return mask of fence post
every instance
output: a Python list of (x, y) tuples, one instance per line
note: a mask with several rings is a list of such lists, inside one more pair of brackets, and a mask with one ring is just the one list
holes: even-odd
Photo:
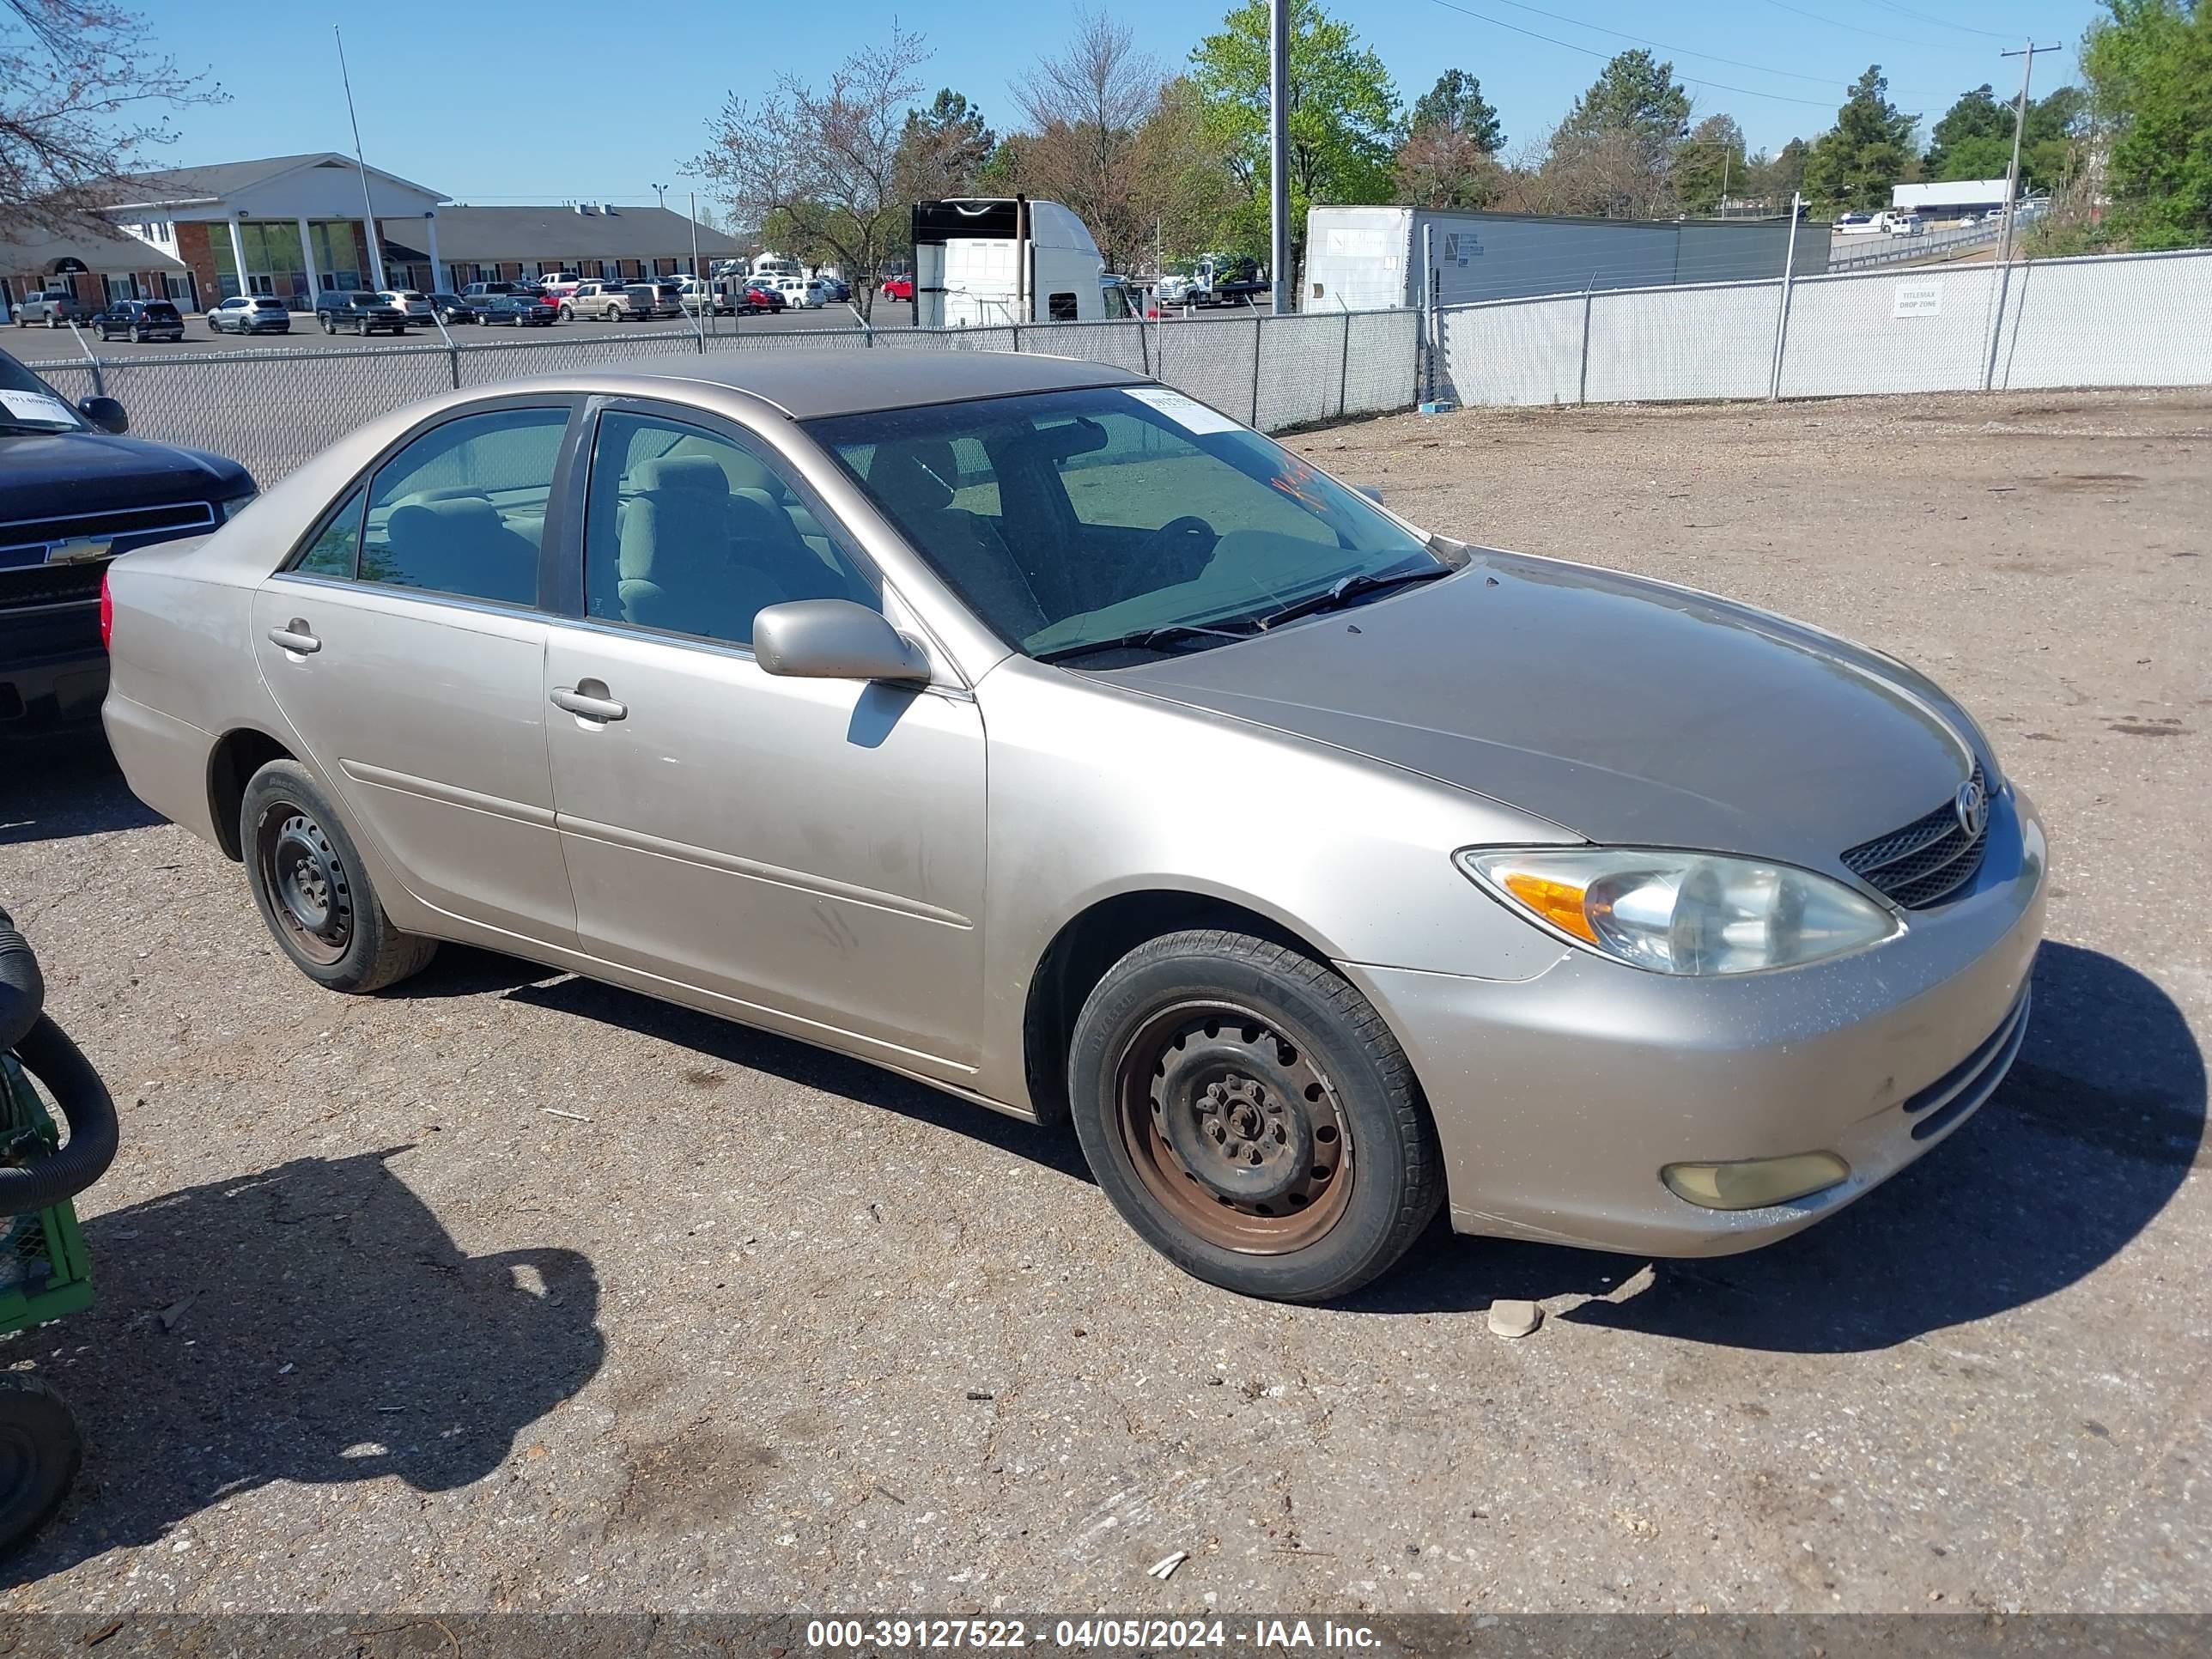
[(1261, 357), (1264, 345), (1263, 315), (1254, 303), (1255, 329), (1255, 354), (1252, 380), (1250, 424), (1255, 430), (1259, 428), (1259, 410)]
[(449, 332), (444, 321), (433, 309), (433, 319), (444, 342), (449, 364), (449, 379), (452, 388), (457, 391), (459, 387), (458, 365), (459, 359), (457, 344)]
[(1577, 402), (1579, 405), (1586, 404), (1594, 285), (1596, 274), (1594, 270), (1585, 287), (1582, 325), (1581, 348)]
[(1348, 367), (1351, 330), (1351, 313), (1340, 295), (1339, 299), (1343, 325), (1340, 372), (1340, 398), (1339, 417), (1343, 419), (1348, 408)]
[(106, 396), (101, 362), (100, 359), (86, 343), (82, 333), (73, 319), (65, 319), (69, 323), (73, 338), (89, 364), (94, 396)]
[(1149, 377), (1152, 374), (1151, 355), (1144, 319), (1139, 312), (1134, 319), (1138, 334), (1140, 351), (1140, 371)]
[(1778, 301), (1776, 329), (1770, 380), (1770, 401), (1778, 401), (1786, 343), (1787, 326), (1793, 283), (1795, 245), (1800, 230), (1799, 217), (1802, 207), (1802, 192), (1794, 192), (1786, 238), (1785, 262)]
[(1018, 321), (1014, 321), (1011, 325), (1012, 351), (1018, 354), (1022, 351), (1020, 330), (1021, 326)]
[(1419, 330), (1421, 372), (1417, 380), (1417, 402), (1425, 404), (1434, 401), (1435, 360), (1437, 348), (1435, 309), (1436, 276), (1433, 262), (1433, 224), (1424, 224), (1422, 231), (1421, 322)]

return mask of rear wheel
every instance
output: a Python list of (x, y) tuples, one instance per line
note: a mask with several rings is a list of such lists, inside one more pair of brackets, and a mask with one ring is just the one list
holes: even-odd
[(0, 1376), (0, 1554), (9, 1553), (27, 1541), (50, 1519), (67, 1494), (82, 1464), (83, 1440), (73, 1414), (63, 1396), (38, 1376), (18, 1372)]
[(314, 777), (295, 761), (273, 761), (264, 766), (248, 783), (240, 808), (240, 842), (256, 904), (280, 946), (303, 973), (327, 988), (352, 994), (378, 990), (416, 973), (433, 958), (437, 943), (394, 928), (378, 900), (358, 850)]
[(1211, 930), (1170, 935), (1139, 946), (1111, 968), (1085, 1002), (1074, 1030), (1068, 1078), (1075, 1127), (1094, 1176), (1121, 1215), (1153, 1247), (1194, 1276), (1244, 1294), (1291, 1301), (1319, 1301), (1346, 1295), (1395, 1265), (1434, 1215), (1443, 1197), (1440, 1152), (1413, 1071), (1384, 1022), (1358, 990), (1328, 967), (1270, 940)]

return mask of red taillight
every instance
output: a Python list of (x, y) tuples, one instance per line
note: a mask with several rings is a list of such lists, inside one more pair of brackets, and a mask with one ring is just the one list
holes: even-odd
[(99, 616), (100, 633), (104, 650), (111, 647), (113, 623), (113, 606), (107, 571), (103, 571), (100, 583)]

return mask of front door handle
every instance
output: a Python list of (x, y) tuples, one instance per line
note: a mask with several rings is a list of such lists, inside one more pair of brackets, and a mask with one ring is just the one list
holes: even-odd
[(626, 705), (605, 695), (606, 688), (597, 681), (585, 680), (576, 689), (557, 688), (550, 695), (554, 705), (580, 718), (603, 722), (618, 721), (627, 717)]
[(304, 655), (317, 653), (321, 647), (321, 641), (312, 632), (307, 623), (301, 618), (295, 617), (283, 626), (270, 629), (268, 636), (271, 642), (288, 651)]

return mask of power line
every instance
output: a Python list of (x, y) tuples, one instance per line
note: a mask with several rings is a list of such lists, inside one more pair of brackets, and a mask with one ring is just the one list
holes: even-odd
[(1883, 9), (1915, 20), (1968, 33), (1984, 36), (1988, 38), (2009, 40), (2014, 37), (1967, 25), (1960, 24), (1945, 18), (1916, 11), (1905, 6), (1894, 3), (1893, 0), (1872, 0), (1872, 3), (1878, 5)]
[[(1608, 60), (1613, 54), (1559, 39), (1452, 3), (1452, 0), (1431, 0), (1441, 7), (1510, 32), (1601, 60)], [(1684, 76), (1691, 84), (1773, 101), (1784, 102), (1831, 111), (1837, 106), (1830, 102), (1761, 91), (1697, 77)]]
[(1775, 69), (1769, 66), (1706, 53), (1589, 23), (1516, 0), (1492, 0), (1497, 3), (1665, 52), (1676, 56), (1699, 58), (1765, 74), (1826, 86), (1833, 84), (1833, 77)]
[(1765, 0), (1777, 9), (1826, 26), (1886, 41), (1936, 51), (1948, 51), (1950, 47), (1943, 44), (1903, 37), (1843, 21), (1788, 3), (1784, 0)]

